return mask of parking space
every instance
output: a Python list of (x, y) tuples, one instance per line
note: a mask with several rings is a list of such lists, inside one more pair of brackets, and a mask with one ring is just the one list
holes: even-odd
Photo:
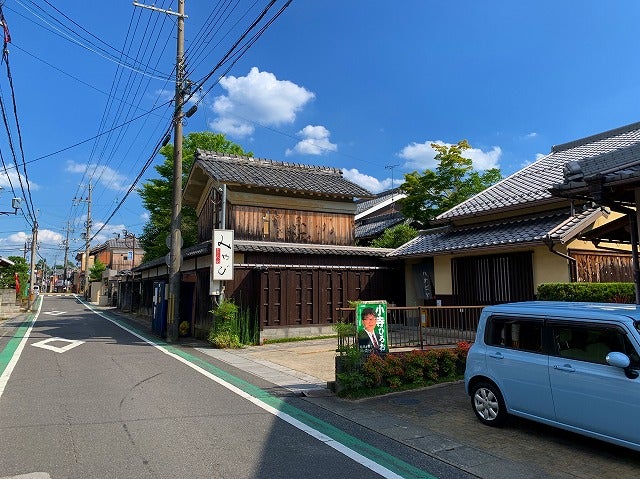
[(640, 456), (637, 452), (511, 416), (503, 428), (494, 428), (482, 425), (475, 417), (461, 382), (415, 391), (411, 391), (359, 401), (360, 406), (374, 409), (378, 412), (410, 422), (427, 434), (435, 434), (442, 438), (442, 449), (427, 451), (449, 462), (457, 462), (460, 467), (483, 478), (544, 478), (628, 479), (640, 477)]

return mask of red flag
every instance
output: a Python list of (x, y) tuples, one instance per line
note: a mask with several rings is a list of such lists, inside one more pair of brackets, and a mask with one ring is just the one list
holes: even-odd
[(19, 277), (17, 272), (14, 272), (15, 284), (16, 293), (19, 294), (20, 292), (20, 286)]

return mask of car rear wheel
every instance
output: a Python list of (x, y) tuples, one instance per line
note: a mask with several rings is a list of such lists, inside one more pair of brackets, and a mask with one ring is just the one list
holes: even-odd
[(472, 391), (471, 398), (472, 407), (476, 415), (481, 422), (486, 425), (495, 427), (503, 425), (507, 417), (506, 409), (502, 395), (496, 385), (489, 382), (482, 381), (475, 384)]

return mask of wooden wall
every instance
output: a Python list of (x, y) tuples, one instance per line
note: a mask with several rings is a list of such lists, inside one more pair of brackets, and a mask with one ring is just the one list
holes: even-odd
[(299, 210), (293, 210), (236, 205), (230, 205), (228, 209), (229, 221), (229, 227), (234, 230), (236, 239), (264, 241), (337, 245), (354, 245), (354, 226), (353, 215)]
[(355, 203), (347, 200), (338, 200), (286, 197), (275, 195), (240, 193), (229, 190), (227, 200), (226, 225), (222, 225), (221, 220), (222, 203), (220, 191), (212, 187), (205, 200), (201, 202), (198, 211), (198, 233), (199, 241), (206, 241), (211, 239), (213, 228), (234, 229), (235, 239), (246, 240), (339, 245), (355, 245), (354, 220)]
[(584, 252), (570, 251), (570, 255), (576, 260), (575, 268), (578, 282), (633, 282), (633, 273), (632, 258), (630, 254), (598, 252)]

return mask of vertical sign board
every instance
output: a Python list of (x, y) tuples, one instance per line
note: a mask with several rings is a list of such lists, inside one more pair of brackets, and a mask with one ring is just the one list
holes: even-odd
[(218, 281), (233, 280), (234, 261), (234, 249), (233, 245), (234, 237), (234, 230), (228, 230), (214, 229), (213, 233), (212, 254), (212, 277), (213, 281)]
[(360, 350), (365, 353), (387, 353), (389, 350), (387, 329), (387, 304), (385, 300), (379, 301), (365, 301), (357, 303), (356, 312), (356, 318), (358, 345)]

